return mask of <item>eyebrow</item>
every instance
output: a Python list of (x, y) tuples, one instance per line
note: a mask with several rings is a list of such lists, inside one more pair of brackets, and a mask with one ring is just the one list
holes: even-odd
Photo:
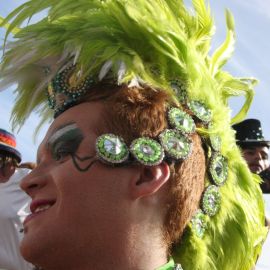
[[(50, 144), (58, 138), (64, 133), (70, 130), (74, 129), (78, 129), (77, 124), (74, 122), (69, 122), (64, 124), (57, 126), (59, 127), (54, 128), (52, 132), (50, 133), (52, 134), (47, 141), (45, 147), (47, 149), (49, 148)], [(37, 159), (37, 164), (41, 163), (40, 162), (40, 148), (38, 148), (37, 152), (37, 156), (36, 161)]]
[(57, 140), (64, 134), (72, 130), (78, 130), (78, 127), (76, 123), (74, 122), (70, 123), (68, 123), (64, 125), (58, 127), (50, 134), (52, 134), (48, 140), (46, 144), (46, 148), (47, 147), (50, 145), (51, 145)]

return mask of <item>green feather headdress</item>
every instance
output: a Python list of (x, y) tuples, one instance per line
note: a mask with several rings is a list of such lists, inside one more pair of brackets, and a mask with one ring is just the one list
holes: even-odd
[[(211, 129), (197, 129), (202, 135), (208, 133), (219, 135), (222, 140), (222, 154), (229, 160), (229, 177), (227, 183), (221, 189), (223, 200), (220, 212), (210, 220), (206, 234), (203, 239), (196, 237), (188, 227), (173, 255), (182, 265), (185, 270), (207, 269), (216, 270), (250, 270), (256, 261), (266, 232), (264, 228), (264, 213), (262, 197), (258, 184), (259, 180), (251, 176), (235, 143), (234, 134), (230, 127), (232, 123), (240, 122), (245, 115), (252, 100), (255, 80), (246, 78), (236, 78), (221, 69), (233, 53), (235, 36), (233, 19), (230, 13), (226, 11), (227, 31), (226, 41), (210, 56), (209, 54), (211, 38), (214, 33), (214, 28), (210, 10), (203, 0), (193, 0), (194, 12), (189, 12), (181, 0), (76, 0), (31, 0), (20, 6), (0, 23), (7, 28), (6, 36), (15, 31), (14, 41), (6, 43), (4, 55), (0, 67), (0, 87), (3, 88), (10, 84), (17, 83), (17, 97), (13, 112), (13, 122), (15, 126), (22, 125), (31, 112), (38, 110), (44, 121), (52, 117), (52, 112), (48, 109), (46, 92), (48, 84), (58, 72), (73, 63), (83, 77), (93, 76), (101, 80), (110, 70), (119, 83), (125, 83), (129, 85), (144, 84), (168, 91), (174, 101), (177, 99), (169, 84), (170, 80), (178, 79), (186, 86), (188, 98), (202, 100), (212, 110), (213, 118)], [(228, 98), (244, 94), (246, 102), (238, 114), (231, 121)], [(49, 16), (38, 22), (19, 29), (24, 22), (45, 9)], [(50, 66), (50, 74), (46, 75), (43, 70)]]

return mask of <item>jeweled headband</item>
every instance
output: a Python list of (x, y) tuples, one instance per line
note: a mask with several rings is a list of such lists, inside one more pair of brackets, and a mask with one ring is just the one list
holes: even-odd
[[(188, 100), (186, 90), (180, 80), (173, 80), (169, 83), (178, 98), (179, 102), (179, 107), (168, 107), (167, 116), (169, 127), (161, 132), (156, 138), (142, 137), (133, 140), (130, 145), (127, 145), (122, 137), (114, 134), (104, 134), (98, 137), (96, 141), (96, 155), (102, 161), (108, 164), (120, 164), (128, 162), (132, 159), (146, 166), (152, 166), (160, 164), (164, 160), (170, 162), (180, 162), (188, 158), (192, 150), (192, 140), (188, 137), (197, 131), (195, 122), (201, 127), (207, 128), (211, 125), (212, 113), (210, 109), (202, 102), (198, 100)], [(209, 174), (212, 183), (207, 186), (203, 194), (201, 201), (201, 208), (195, 214), (191, 221), (192, 229), (197, 236), (201, 238), (207, 228), (206, 215), (210, 217), (215, 216), (219, 210), (221, 205), (221, 195), (219, 191), (222, 185), (226, 182), (228, 174), (228, 164), (226, 158), (221, 155), (221, 139), (217, 136), (204, 136), (202, 141), (208, 145), (209, 152), (207, 155), (209, 165), (207, 178)], [(72, 66), (58, 73), (48, 87), (48, 99), (49, 105), (54, 111), (56, 117), (71, 107), (79, 103), (81, 98), (95, 85), (95, 80), (89, 77), (81, 79), (79, 74), (75, 73), (76, 67)]]

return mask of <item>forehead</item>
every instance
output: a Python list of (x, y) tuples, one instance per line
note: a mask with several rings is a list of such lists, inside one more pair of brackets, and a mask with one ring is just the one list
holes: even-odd
[(75, 106), (67, 110), (57, 117), (53, 122), (49, 128), (45, 137), (39, 148), (40, 149), (47, 143), (49, 139), (53, 136), (60, 130), (64, 132), (66, 127), (71, 126), (75, 127), (81, 130), (84, 135), (91, 134), (99, 135), (106, 132), (106, 117), (104, 108), (104, 104), (100, 102), (86, 102)]
[(259, 152), (263, 152), (268, 153), (269, 149), (267, 146), (261, 146), (257, 145), (259, 146), (252, 146), (244, 148), (244, 150), (250, 150)]
[(10, 153), (5, 151), (1, 151), (0, 149), (0, 158), (16, 158), (14, 157), (13, 157), (12, 153)]
[(95, 133), (99, 133), (99, 131), (104, 130), (106, 126), (105, 124), (106, 120), (104, 103), (103, 105), (101, 102), (85, 102), (73, 107), (69, 109), (64, 112), (54, 120), (48, 131), (46, 135), (45, 140), (58, 130), (70, 124), (76, 124), (76, 126), (84, 132), (91, 131)]

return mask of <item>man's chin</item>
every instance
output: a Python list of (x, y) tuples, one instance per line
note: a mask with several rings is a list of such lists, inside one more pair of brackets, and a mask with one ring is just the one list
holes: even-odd
[(36, 258), (40, 257), (39, 256), (38, 253), (41, 253), (39, 249), (35, 243), (31, 242), (31, 239), (26, 240), (24, 235), (24, 237), (20, 244), (20, 252), (23, 258), (28, 262), (33, 263), (31, 264), (36, 264)]

